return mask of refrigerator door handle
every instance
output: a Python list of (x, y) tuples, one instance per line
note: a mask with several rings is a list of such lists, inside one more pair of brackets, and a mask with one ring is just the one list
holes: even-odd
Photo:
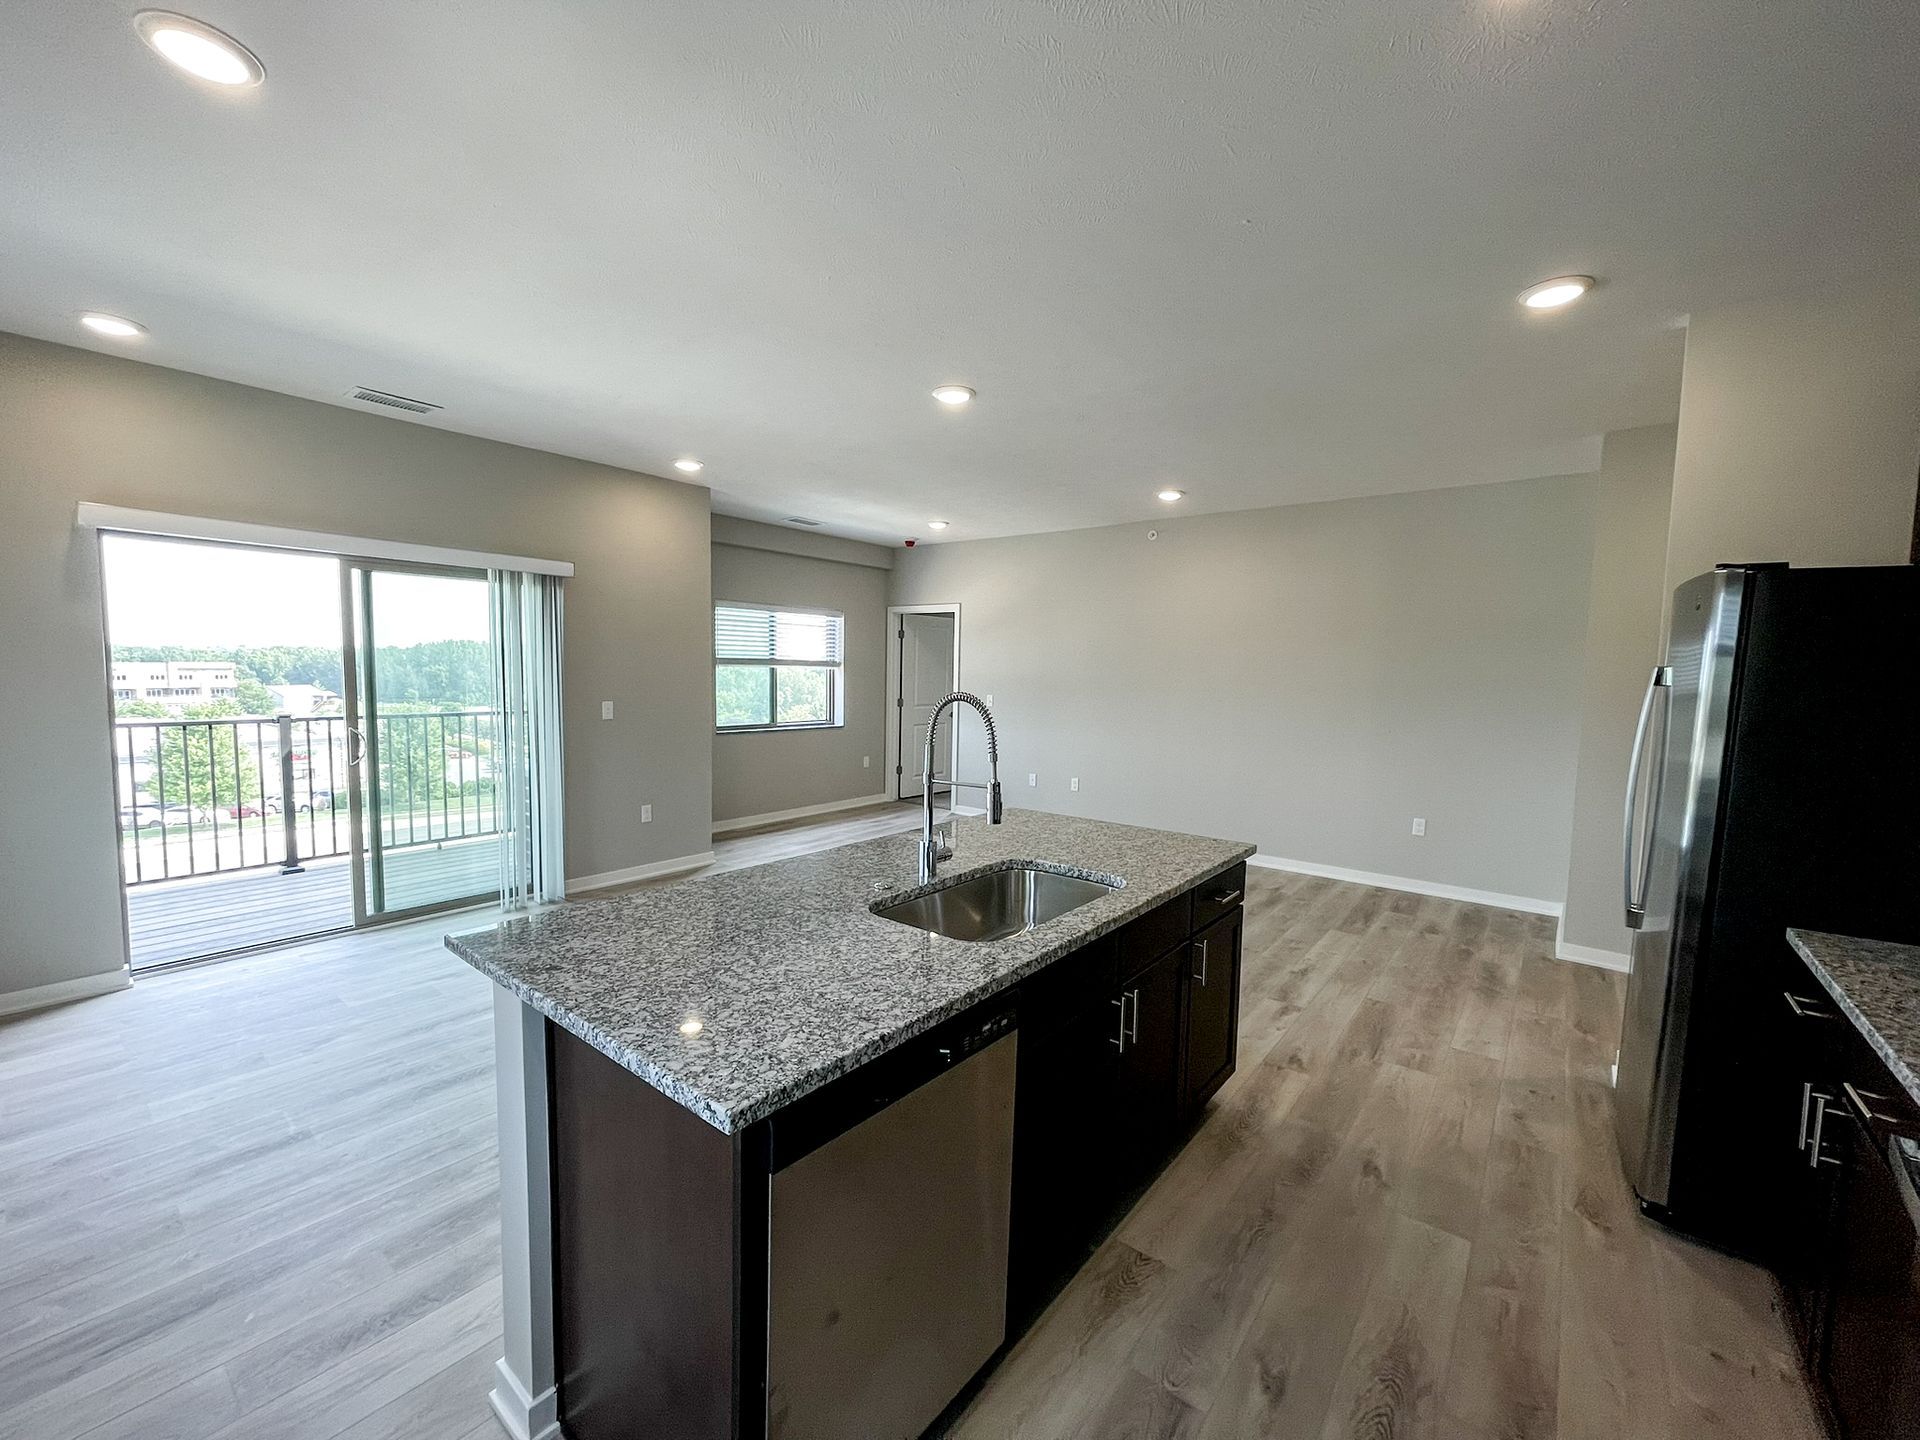
[(1645, 919), (1645, 892), (1651, 864), (1651, 835), (1642, 847), (1641, 863), (1636, 867), (1635, 854), (1641, 767), (1656, 692), (1662, 688), (1671, 688), (1673, 676), (1671, 666), (1653, 667), (1639, 713), (1632, 750), (1624, 807), (1623, 844), (1623, 897), (1626, 927), (1638, 930)]

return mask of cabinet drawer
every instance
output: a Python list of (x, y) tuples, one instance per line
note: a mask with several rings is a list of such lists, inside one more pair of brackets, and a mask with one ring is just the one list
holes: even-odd
[(1205, 928), (1242, 903), (1245, 891), (1246, 866), (1243, 862), (1203, 882), (1192, 891), (1192, 928), (1196, 932)]
[(1192, 892), (1188, 891), (1163, 904), (1118, 931), (1118, 975), (1122, 982), (1130, 979), (1146, 966), (1189, 937), (1192, 930)]

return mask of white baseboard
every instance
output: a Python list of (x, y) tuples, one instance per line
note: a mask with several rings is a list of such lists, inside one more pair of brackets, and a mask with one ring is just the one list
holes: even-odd
[(0, 1016), (15, 1015), (90, 998), (126, 988), (131, 984), (129, 972), (123, 969), (0, 994)]
[(568, 879), (567, 884), (568, 895), (687, 872), (712, 864), (715, 858), (714, 853), (710, 850), (705, 852), (598, 874)]
[(538, 1397), (530, 1396), (503, 1356), (496, 1363), (496, 1372), (499, 1382), (489, 1394), (490, 1403), (504, 1430), (515, 1440), (563, 1440), (563, 1432), (557, 1418), (557, 1391), (551, 1386)]
[(891, 798), (885, 792), (832, 802), (717, 821), (713, 824), (712, 833), (716, 836), (781, 822), (884, 804)]
[(1564, 908), (1562, 902), (1456, 886), (1418, 879), (1357, 870), (1255, 853), (1246, 863), (1257, 867), (1282, 870), (1405, 892), (1425, 895), (1535, 914), (1559, 916)]
[(1631, 966), (1631, 958), (1628, 954), (1575, 944), (1564, 940), (1564, 915), (1557, 930), (1555, 951), (1557, 958), (1618, 973), (1629, 973)]

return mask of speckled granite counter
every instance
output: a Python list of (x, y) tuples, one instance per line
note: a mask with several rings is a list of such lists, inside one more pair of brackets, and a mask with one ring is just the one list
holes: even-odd
[(1823, 933), (1788, 929), (1788, 940), (1837, 1004), (1889, 1068), (1916, 1104), (1920, 1104), (1920, 947)]
[(1001, 827), (965, 817), (939, 884), (1028, 861), (1124, 886), (1029, 932), (986, 944), (952, 941), (873, 914), (869, 908), (936, 888), (916, 883), (916, 835), (892, 836), (601, 901), (575, 903), (446, 938), (449, 948), (530, 1005), (725, 1133), (736, 1131), (1252, 854), (1252, 845), (1028, 811), (1007, 810)]

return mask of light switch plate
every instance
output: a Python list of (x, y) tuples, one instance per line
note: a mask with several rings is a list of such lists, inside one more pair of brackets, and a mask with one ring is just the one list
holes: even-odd
[(614, 717), (614, 704), (611, 700), (601, 701), (601, 720), (612, 720)]
[(643, 804), (641, 808), (641, 819), (642, 823), (650, 823), (653, 817), (651, 804)]

